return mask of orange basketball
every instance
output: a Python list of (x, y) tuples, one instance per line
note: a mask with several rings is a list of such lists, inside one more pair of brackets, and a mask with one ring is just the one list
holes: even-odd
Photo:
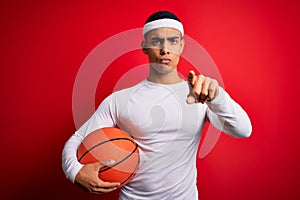
[(111, 182), (120, 182), (121, 185), (119, 187), (126, 185), (134, 176), (139, 164), (139, 157), (138, 146), (135, 142), (131, 136), (124, 131), (120, 129), (116, 128), (103, 128), (95, 131), (89, 134), (82, 142), (79, 147), (77, 151), (77, 157), (78, 161), (82, 164), (87, 164), (107, 160), (114, 160), (115, 162), (111, 165), (102, 167), (99, 171), (99, 178), (104, 181)]

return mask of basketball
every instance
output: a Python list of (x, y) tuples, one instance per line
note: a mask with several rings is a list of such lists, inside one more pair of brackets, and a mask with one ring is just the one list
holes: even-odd
[(94, 131), (87, 136), (82, 142), (78, 148), (77, 153), (77, 157), (78, 161), (82, 164), (86, 164), (108, 160), (114, 160), (115, 162), (111, 165), (102, 167), (99, 171), (99, 178), (104, 181), (109, 182), (119, 182), (120, 184), (119, 188), (127, 184), (134, 176), (139, 164), (139, 155), (138, 146), (135, 142), (131, 136), (124, 131), (118, 128), (103, 128)]

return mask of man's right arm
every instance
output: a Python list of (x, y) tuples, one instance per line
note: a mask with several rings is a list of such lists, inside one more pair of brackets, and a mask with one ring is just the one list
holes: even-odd
[(81, 127), (69, 138), (64, 147), (62, 154), (62, 167), (66, 177), (74, 183), (80, 184), (85, 189), (93, 193), (105, 193), (114, 190), (120, 183), (112, 183), (104, 182), (98, 178), (98, 173), (99, 169), (105, 165), (109, 165), (110, 161), (104, 161), (97, 163), (82, 165), (77, 159), (77, 150), (79, 146), (85, 137), (90, 133), (97, 129), (104, 127), (111, 127), (115, 126), (115, 121), (112, 117), (111, 108), (111, 96), (104, 100), (96, 111), (88, 121)]
[(66, 143), (63, 150), (62, 155), (62, 167), (66, 177), (74, 183), (75, 182), (75, 178), (77, 174), (79, 171), (83, 166), (77, 159), (77, 150), (82, 140), (78, 135), (74, 134), (73, 134)]

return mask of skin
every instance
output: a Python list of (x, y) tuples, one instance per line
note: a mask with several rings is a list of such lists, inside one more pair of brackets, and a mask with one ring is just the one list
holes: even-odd
[[(171, 28), (159, 28), (146, 33), (144, 41), (142, 43), (143, 52), (148, 56), (150, 67), (149, 76), (148, 74), (147, 80), (155, 83), (164, 84), (174, 84), (182, 81), (178, 74), (177, 67), (182, 52), (185, 44), (180, 32), (178, 30)], [(103, 161), (97, 163), (87, 164), (82, 167), (75, 177), (75, 182), (80, 185), (83, 189), (95, 194), (107, 193), (116, 190), (120, 183), (105, 182), (99, 179), (98, 172), (101, 167), (112, 164), (113, 161)], [(187, 76), (187, 81), (190, 88), (190, 92), (187, 96), (186, 102), (189, 104), (198, 103), (205, 103), (212, 100), (219, 95), (219, 91), (218, 82), (214, 79), (201, 75), (195, 75), (195, 71), (190, 71)]]
[(146, 34), (145, 39), (142, 43), (143, 51), (148, 57), (150, 65), (150, 70), (149, 75), (147, 79), (152, 82), (163, 84), (172, 84), (177, 83), (182, 81), (177, 72), (177, 66), (184, 46), (184, 42), (179, 31), (175, 29), (169, 28), (161, 28), (150, 31)]
[(82, 189), (91, 193), (99, 194), (111, 192), (117, 189), (117, 186), (121, 185), (119, 184), (121, 183), (110, 182), (106, 182), (99, 179), (98, 174), (99, 171), (102, 167), (111, 165), (115, 161), (104, 161), (100, 162), (94, 163), (84, 165), (77, 174), (75, 178), (75, 183), (79, 185)]
[[(151, 31), (145, 35), (145, 39), (142, 43), (143, 51), (148, 56), (150, 64), (150, 72), (147, 80), (157, 83), (164, 84), (174, 84), (182, 81), (178, 74), (177, 67), (182, 52), (184, 47), (184, 41), (181, 36), (181, 34), (178, 30), (171, 28), (160, 28)], [(213, 100), (219, 93), (219, 86), (218, 82), (214, 79), (207, 77), (203, 75), (195, 75), (195, 71), (190, 71), (187, 76), (187, 80), (189, 84), (190, 88), (190, 94), (188, 94), (187, 101), (188, 104), (198, 103), (198, 102), (202, 103)]]

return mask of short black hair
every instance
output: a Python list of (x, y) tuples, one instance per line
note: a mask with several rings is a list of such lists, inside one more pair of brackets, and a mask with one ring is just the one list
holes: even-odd
[(157, 12), (156, 12), (149, 16), (150, 17), (146, 20), (145, 24), (156, 20), (168, 18), (169, 19), (173, 19), (178, 21), (181, 22), (178, 17), (174, 14), (168, 11), (159, 11)]

